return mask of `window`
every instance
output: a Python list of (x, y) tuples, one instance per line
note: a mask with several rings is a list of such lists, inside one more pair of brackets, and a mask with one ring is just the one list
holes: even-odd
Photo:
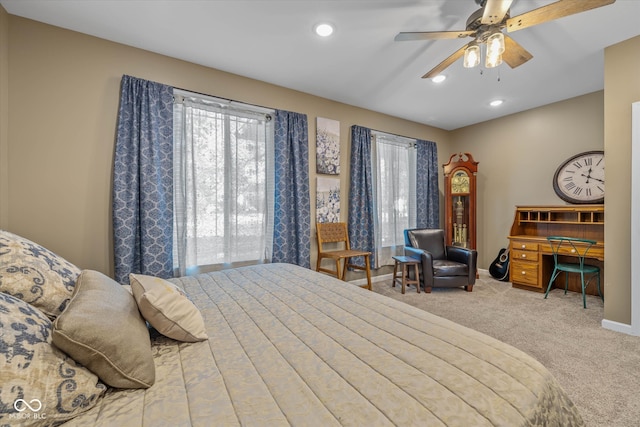
[(416, 227), (416, 157), (415, 140), (385, 133), (372, 131), (373, 142), (372, 159), (374, 182), (374, 194), (375, 218), (374, 231), (376, 243), (376, 267), (392, 264), (392, 255), (402, 255), (404, 244), (404, 229)]
[(188, 93), (177, 92), (175, 96), (174, 113), (174, 207), (174, 266), (182, 274), (186, 274), (198, 267), (241, 262), (264, 262), (270, 259), (272, 229), (273, 193), (273, 126), (269, 110), (244, 104), (195, 95)]

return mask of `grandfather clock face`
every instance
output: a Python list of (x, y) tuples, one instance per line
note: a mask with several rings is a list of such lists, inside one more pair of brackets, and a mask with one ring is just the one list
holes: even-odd
[(469, 193), (470, 189), (470, 182), (469, 175), (465, 171), (459, 170), (452, 175), (451, 181), (451, 193), (454, 194)]

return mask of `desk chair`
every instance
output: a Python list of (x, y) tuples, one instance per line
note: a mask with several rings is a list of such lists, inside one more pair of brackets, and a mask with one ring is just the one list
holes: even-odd
[[(590, 265), (584, 263), (587, 253), (591, 247), (597, 241), (593, 240), (558, 236), (549, 236), (547, 239), (551, 247), (554, 261), (554, 269), (549, 282), (544, 298), (546, 299), (553, 283), (556, 278), (561, 272), (565, 272), (565, 296), (567, 292), (568, 282), (568, 273), (579, 273), (581, 277), (581, 286), (583, 302), (583, 308), (586, 308), (585, 290), (593, 278), (597, 278), (597, 288), (599, 296), (603, 299), (600, 287), (600, 268), (596, 266)], [(578, 263), (563, 262), (557, 258), (560, 255), (572, 256), (578, 258)], [(585, 275), (590, 275), (589, 279), (585, 283)]]
[[(350, 242), (348, 237), (347, 224), (343, 222), (337, 223), (316, 223), (316, 231), (318, 250), (316, 271), (325, 272), (334, 275), (339, 279), (344, 280), (347, 268), (351, 268), (365, 271), (367, 278), (367, 289), (371, 291), (370, 256), (372, 252), (356, 249), (351, 249)], [(333, 259), (335, 262), (335, 270), (321, 267), (321, 261), (325, 258)], [(342, 244), (343, 248), (335, 250), (328, 250), (323, 246), (327, 243), (333, 243)], [(363, 256), (365, 263), (364, 267), (352, 263), (350, 258)], [(341, 264), (344, 259), (344, 264), (341, 269)]]

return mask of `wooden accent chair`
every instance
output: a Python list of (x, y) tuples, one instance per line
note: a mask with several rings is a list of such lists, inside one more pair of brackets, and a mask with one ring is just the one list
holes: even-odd
[[(350, 243), (348, 235), (347, 224), (343, 222), (337, 223), (316, 223), (316, 231), (318, 250), (316, 271), (328, 273), (334, 275), (339, 279), (344, 280), (346, 275), (347, 268), (351, 268), (365, 271), (367, 279), (367, 289), (371, 291), (370, 256), (372, 252), (356, 249), (351, 249)], [(335, 261), (335, 270), (323, 267), (321, 267), (321, 261), (326, 258), (331, 259)], [(351, 257), (363, 256), (365, 263), (364, 267), (356, 265), (351, 262)], [(342, 249), (328, 250), (324, 248), (326, 243), (336, 243), (338, 247), (342, 246)], [(344, 259), (343, 265), (341, 265)]]

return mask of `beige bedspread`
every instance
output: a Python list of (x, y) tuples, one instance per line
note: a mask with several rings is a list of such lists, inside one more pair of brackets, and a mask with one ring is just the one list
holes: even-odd
[(153, 342), (157, 383), (147, 390), (110, 390), (95, 408), (66, 424), (70, 426), (216, 426), (239, 425), (269, 426), (288, 425), (322, 426), (341, 425), (361, 426), (408, 425), (433, 426), (570, 426), (583, 424), (577, 410), (553, 377), (541, 364), (519, 350), (487, 336), (405, 304), (301, 267), (284, 264), (266, 264), (171, 280), (182, 286), (200, 309), (207, 323), (208, 341), (189, 344), (158, 336)]

